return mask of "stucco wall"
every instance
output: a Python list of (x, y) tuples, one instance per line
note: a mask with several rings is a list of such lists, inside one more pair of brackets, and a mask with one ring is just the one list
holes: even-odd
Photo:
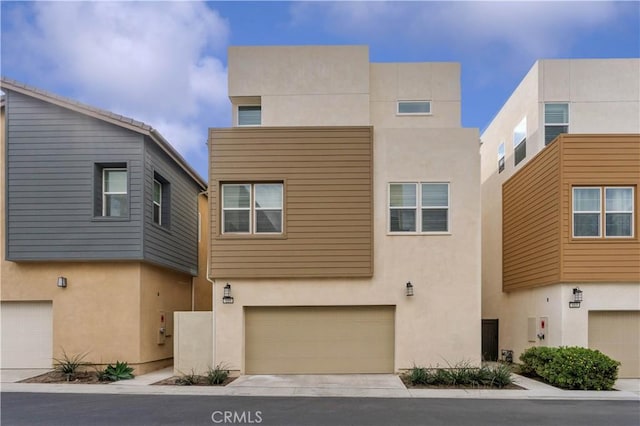
[(212, 312), (175, 312), (174, 317), (174, 375), (180, 375), (193, 373), (205, 375), (209, 368), (213, 368), (213, 316)]

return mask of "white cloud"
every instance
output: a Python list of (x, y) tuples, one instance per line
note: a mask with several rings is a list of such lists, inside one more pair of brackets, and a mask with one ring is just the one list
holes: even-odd
[[(229, 24), (217, 13), (202, 2), (36, 2), (11, 11), (16, 17), (2, 47), (11, 45), (12, 53), (3, 54), (3, 61), (12, 61), (24, 74), (33, 76), (32, 81), (46, 83), (39, 86), (54, 90), (59, 87), (69, 88), (66, 94), (81, 101), (141, 120), (155, 127), (185, 156), (207, 157), (205, 144), (207, 127), (227, 124), (229, 114), (226, 83), (226, 68), (218, 57), (224, 54), (229, 35)], [(203, 175), (207, 165), (196, 165)]]

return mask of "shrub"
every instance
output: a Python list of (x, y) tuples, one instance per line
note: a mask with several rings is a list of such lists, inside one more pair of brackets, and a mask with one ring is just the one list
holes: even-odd
[(619, 363), (599, 351), (578, 347), (563, 347), (558, 350), (555, 356), (542, 370), (542, 377), (552, 385), (565, 389), (584, 390), (611, 390), (617, 378)]
[(529, 376), (538, 376), (542, 377), (542, 368), (546, 366), (555, 356), (559, 348), (553, 347), (544, 347), (533, 347), (528, 349), (520, 355), (519, 359), (523, 363), (520, 368), (520, 372), (524, 375)]
[(184, 374), (175, 380), (175, 384), (183, 386), (189, 386), (197, 384), (199, 382), (200, 376), (196, 375), (193, 369), (192, 368), (191, 373), (187, 374)]
[(98, 372), (98, 376), (99, 380), (104, 381), (114, 381), (125, 380), (134, 378), (133, 372), (133, 368), (129, 366), (127, 362), (116, 361), (115, 365), (110, 364), (103, 370)]
[(223, 383), (228, 378), (229, 374), (229, 369), (225, 364), (219, 363), (213, 369), (209, 368), (207, 375), (207, 381), (209, 385), (218, 385)]
[(463, 362), (447, 368), (428, 368), (415, 366), (405, 375), (405, 379), (412, 385), (458, 386), (469, 387), (493, 387), (502, 388), (512, 383), (511, 376), (511, 372), (508, 367), (501, 365), (494, 367), (483, 366), (479, 368), (471, 366), (469, 363)]
[(55, 366), (55, 370), (66, 376), (68, 382), (69, 381), (74, 378), (80, 367), (88, 365), (89, 364), (83, 361), (87, 354), (86, 352), (82, 354), (77, 354), (73, 356), (68, 356), (64, 350), (61, 352), (63, 353), (62, 358), (54, 358)]

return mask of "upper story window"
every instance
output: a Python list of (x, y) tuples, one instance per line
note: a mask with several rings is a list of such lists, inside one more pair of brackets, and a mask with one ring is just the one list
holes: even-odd
[(237, 119), (238, 121), (238, 126), (261, 126), (261, 105), (242, 105), (238, 107)]
[(427, 115), (431, 114), (431, 102), (426, 100), (417, 100), (415, 101), (398, 101), (397, 106), (397, 115)]
[(563, 133), (568, 133), (569, 123), (569, 103), (546, 103), (544, 106), (545, 128), (545, 145), (547, 145), (555, 139), (559, 135)]
[(222, 218), (221, 222), (223, 234), (281, 234), (283, 230), (283, 183), (234, 183), (222, 185)]
[(127, 172), (126, 168), (105, 168), (102, 168), (102, 206), (101, 215), (105, 217), (124, 217), (128, 216), (128, 195)]
[(527, 126), (527, 122), (526, 117), (514, 128), (513, 135), (514, 159), (514, 165), (519, 164), (526, 156), (526, 148)]
[(573, 187), (573, 236), (580, 238), (599, 238), (603, 236), (602, 228), (604, 228), (604, 238), (633, 237), (634, 207), (634, 187)]
[(498, 172), (501, 173), (505, 168), (505, 145), (503, 141), (498, 147), (498, 153), (497, 151), (498, 159)]
[(162, 217), (161, 213), (162, 209), (162, 184), (158, 181), (154, 179), (153, 184), (153, 222), (161, 226), (162, 222)]
[(170, 190), (171, 186), (169, 182), (158, 173), (154, 172), (153, 188), (152, 195), (152, 208), (153, 222), (158, 225), (167, 228), (170, 224)]
[(425, 182), (421, 183), (389, 183), (389, 232), (396, 233), (445, 233), (449, 231), (449, 183), (438, 183)]

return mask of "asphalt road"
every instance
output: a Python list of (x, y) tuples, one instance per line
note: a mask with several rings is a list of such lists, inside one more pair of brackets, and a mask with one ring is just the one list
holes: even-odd
[(0, 398), (0, 421), (2, 425), (117, 425), (226, 425), (233, 424), (288, 425), (442, 425), (465, 426), (527, 425), (640, 426), (640, 403), (633, 401), (520, 400), (434, 399), (328, 398), (238, 397), (220, 396), (61, 394), (15, 393), (1, 393)]

